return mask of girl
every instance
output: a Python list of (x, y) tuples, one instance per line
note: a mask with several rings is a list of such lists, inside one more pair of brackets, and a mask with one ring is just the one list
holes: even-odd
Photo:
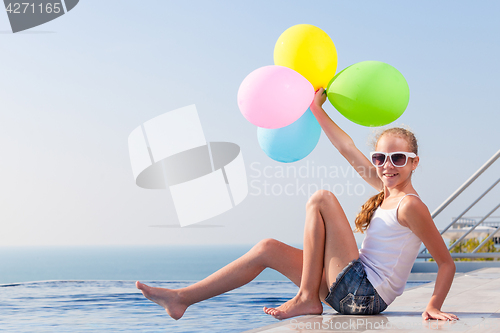
[(398, 128), (386, 130), (379, 137), (370, 161), (357, 149), (351, 138), (332, 121), (322, 108), (326, 96), (322, 87), (316, 93), (311, 110), (332, 143), (357, 171), (365, 181), (380, 192), (365, 203), (355, 221), (357, 231), (367, 233), (360, 250), (358, 250), (352, 230), (340, 204), (331, 192), (319, 190), (307, 201), (303, 251), (272, 239), (267, 239), (260, 242), (244, 255), (203, 280), (185, 288), (177, 289), (153, 288), (139, 282), (135, 285), (149, 299), (163, 307), (172, 318), (179, 319), (190, 305), (239, 287), (251, 281), (267, 267), (277, 270), (299, 286), (299, 291), (294, 298), (276, 308), (264, 308), (264, 312), (280, 319), (309, 314), (321, 314), (323, 310), (322, 301), (326, 303), (342, 314), (376, 314), (384, 310), (403, 290), (422, 241), (439, 266), (434, 292), (422, 316), (425, 319), (454, 320), (458, 319), (455, 315), (442, 312), (441, 307), (453, 281), (455, 265), (440, 234), (436, 228), (425, 204), (421, 201), (411, 183), (411, 175), (419, 163), (416, 139), (411, 132)]

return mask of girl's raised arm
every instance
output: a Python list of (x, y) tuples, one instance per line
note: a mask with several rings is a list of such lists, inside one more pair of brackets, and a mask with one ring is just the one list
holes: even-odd
[(337, 149), (355, 169), (366, 182), (379, 191), (383, 189), (382, 181), (378, 177), (375, 168), (362, 152), (357, 148), (349, 135), (348, 135), (334, 122), (330, 118), (323, 109), (322, 106), (326, 99), (326, 91), (321, 87), (316, 93), (310, 108), (328, 138)]

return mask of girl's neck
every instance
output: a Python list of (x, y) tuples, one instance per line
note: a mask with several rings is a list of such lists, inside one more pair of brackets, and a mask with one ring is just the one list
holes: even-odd
[(416, 192), (411, 183), (411, 181), (406, 182), (408, 183), (398, 185), (398, 186), (391, 188), (384, 186), (384, 199), (395, 198), (406, 195), (406, 194), (411, 193), (416, 193)]

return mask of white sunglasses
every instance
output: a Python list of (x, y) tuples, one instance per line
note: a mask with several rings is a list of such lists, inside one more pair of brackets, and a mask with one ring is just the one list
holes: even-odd
[(408, 157), (415, 158), (417, 154), (410, 152), (394, 152), (390, 153), (378, 152), (371, 152), (370, 155), (372, 164), (376, 167), (383, 167), (387, 161), (387, 157), (391, 158), (390, 159), (392, 164), (396, 167), (404, 167), (407, 163)]

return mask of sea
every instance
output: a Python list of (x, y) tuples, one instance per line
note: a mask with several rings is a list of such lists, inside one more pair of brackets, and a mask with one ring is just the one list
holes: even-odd
[[(247, 252), (252, 247), (243, 245), (191, 246), (177, 246), (121, 247), (117, 246), (85, 247), (0, 247), (0, 332), (205, 332), (240, 332), (276, 323), (276, 319), (263, 313), (262, 307), (275, 307), (287, 301), (296, 294), (298, 287), (277, 272), (267, 269), (252, 282), (238, 289), (191, 306), (180, 320), (176, 321), (169, 317), (163, 308), (148, 300), (135, 287), (135, 281), (139, 280), (152, 286), (171, 288), (181, 288), (200, 280)], [(408, 282), (407, 288), (413, 287), (425, 282)]]

